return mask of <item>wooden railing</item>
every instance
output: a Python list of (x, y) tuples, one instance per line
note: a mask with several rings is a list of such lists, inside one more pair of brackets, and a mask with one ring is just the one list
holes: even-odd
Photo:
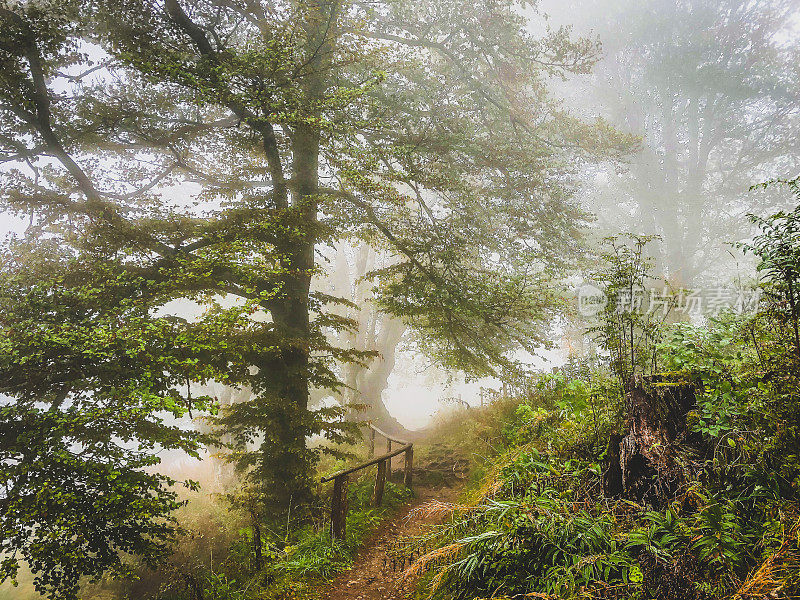
[[(412, 482), (413, 458), (413, 443), (395, 438), (369, 424), (370, 432), (370, 441), (369, 456), (375, 458), (348, 469), (343, 470), (321, 479), (322, 483), (334, 481), (332, 498), (331, 517), (331, 531), (334, 539), (344, 539), (346, 534), (347, 498), (347, 489), (350, 475), (373, 465), (378, 465), (374, 491), (372, 500), (375, 507), (381, 506), (387, 477), (391, 477), (391, 458), (405, 453), (404, 478), (404, 484), (411, 489)], [(382, 436), (386, 441), (387, 452), (379, 457), (374, 457), (376, 436)], [(393, 443), (402, 445), (399, 449), (392, 450)]]

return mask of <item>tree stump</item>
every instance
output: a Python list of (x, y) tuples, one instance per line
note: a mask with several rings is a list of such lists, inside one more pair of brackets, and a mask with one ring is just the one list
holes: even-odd
[(605, 458), (603, 472), (603, 495), (610, 498), (619, 496), (623, 493), (622, 472), (620, 458), (620, 445), (623, 437), (614, 431), (610, 436)]
[[(622, 495), (630, 500), (657, 505), (668, 501), (686, 479), (686, 475), (676, 459), (677, 453), (677, 442), (686, 432), (686, 418), (688, 413), (696, 404), (695, 385), (683, 383), (668, 384), (647, 390), (642, 381), (631, 381), (626, 397), (626, 406), (628, 414), (627, 433), (623, 436), (611, 434), (603, 477), (603, 494), (609, 497)], [(664, 383), (660, 376), (648, 378), (647, 383)]]

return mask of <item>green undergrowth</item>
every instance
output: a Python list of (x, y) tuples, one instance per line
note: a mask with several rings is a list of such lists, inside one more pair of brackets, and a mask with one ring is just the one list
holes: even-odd
[(270, 563), (260, 575), (262, 582), (261, 588), (253, 597), (273, 600), (322, 598), (320, 589), (338, 574), (349, 568), (358, 549), (372, 532), (399, 507), (411, 498), (412, 492), (399, 483), (387, 482), (382, 507), (376, 508), (371, 506), (373, 483), (370, 477), (351, 485), (348, 494), (349, 509), (347, 519), (345, 540), (333, 540), (328, 527), (309, 526), (295, 533), (296, 542), (281, 548), (274, 548), (270, 556)]
[(412, 568), (422, 575), (417, 597), (450, 600), (530, 598), (624, 598), (634, 600), (742, 600), (758, 598), (795, 598), (800, 592), (800, 504), (794, 440), (797, 423), (786, 420), (787, 402), (797, 402), (793, 376), (776, 377), (797, 366), (783, 349), (773, 349), (783, 359), (780, 368), (766, 369), (770, 341), (766, 333), (758, 349), (745, 346), (752, 324), (736, 317), (714, 319), (702, 328), (677, 324), (659, 349), (665, 379), (703, 378), (696, 405), (688, 417), (688, 432), (673, 447), (674, 468), (682, 472), (683, 484), (663, 502), (650, 505), (619, 497), (604, 498), (602, 477), (610, 433), (625, 431), (624, 402), (609, 374), (600, 369), (542, 376), (517, 398), (502, 400), (489, 408), (464, 412), (455, 421), (440, 425), (443, 446), (452, 427), (467, 433), (453, 445), (471, 465), (468, 500), (454, 508), (451, 518), (433, 533), (436, 549), (425, 552)]

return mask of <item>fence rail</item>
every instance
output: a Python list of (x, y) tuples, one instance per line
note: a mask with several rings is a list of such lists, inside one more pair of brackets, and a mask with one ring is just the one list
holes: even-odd
[[(404, 478), (404, 484), (411, 489), (412, 482), (413, 460), (413, 443), (395, 438), (369, 424), (370, 432), (370, 457), (374, 456), (376, 435), (386, 439), (387, 453), (355, 466), (338, 472), (321, 479), (321, 483), (334, 482), (332, 498), (331, 515), (331, 524), (332, 536), (336, 539), (344, 539), (346, 534), (347, 498), (347, 488), (351, 474), (377, 464), (378, 467), (373, 495), (373, 503), (375, 507), (381, 506), (387, 477), (391, 475), (391, 458), (405, 453)], [(402, 444), (400, 448), (393, 450), (392, 443)]]

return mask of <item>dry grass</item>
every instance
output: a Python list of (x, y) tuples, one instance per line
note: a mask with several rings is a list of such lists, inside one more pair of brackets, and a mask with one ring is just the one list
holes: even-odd
[(433, 500), (413, 510), (410, 514), (415, 518), (420, 517), (424, 519), (440, 519), (451, 515), (455, 512), (468, 512), (476, 509), (475, 507), (454, 503), (444, 502), (437, 500)]
[[(532, 592), (521, 596), (516, 596), (513, 598), (535, 598), (543, 600), (560, 600), (559, 597), (547, 594), (536, 592)], [(505, 596), (493, 596), (490, 598), (476, 598), (473, 600), (513, 600)]]
[(407, 569), (403, 573), (402, 578), (406, 579), (420, 576), (423, 573), (432, 565), (451, 560), (458, 556), (463, 547), (462, 543), (455, 543), (439, 548), (421, 556)]
[(780, 594), (791, 581), (792, 576), (797, 576), (800, 571), (800, 555), (796, 548), (798, 531), (800, 531), (800, 521), (799, 519), (786, 535), (781, 547), (767, 558), (742, 584), (728, 600), (753, 600), (765, 598), (787, 598)]

